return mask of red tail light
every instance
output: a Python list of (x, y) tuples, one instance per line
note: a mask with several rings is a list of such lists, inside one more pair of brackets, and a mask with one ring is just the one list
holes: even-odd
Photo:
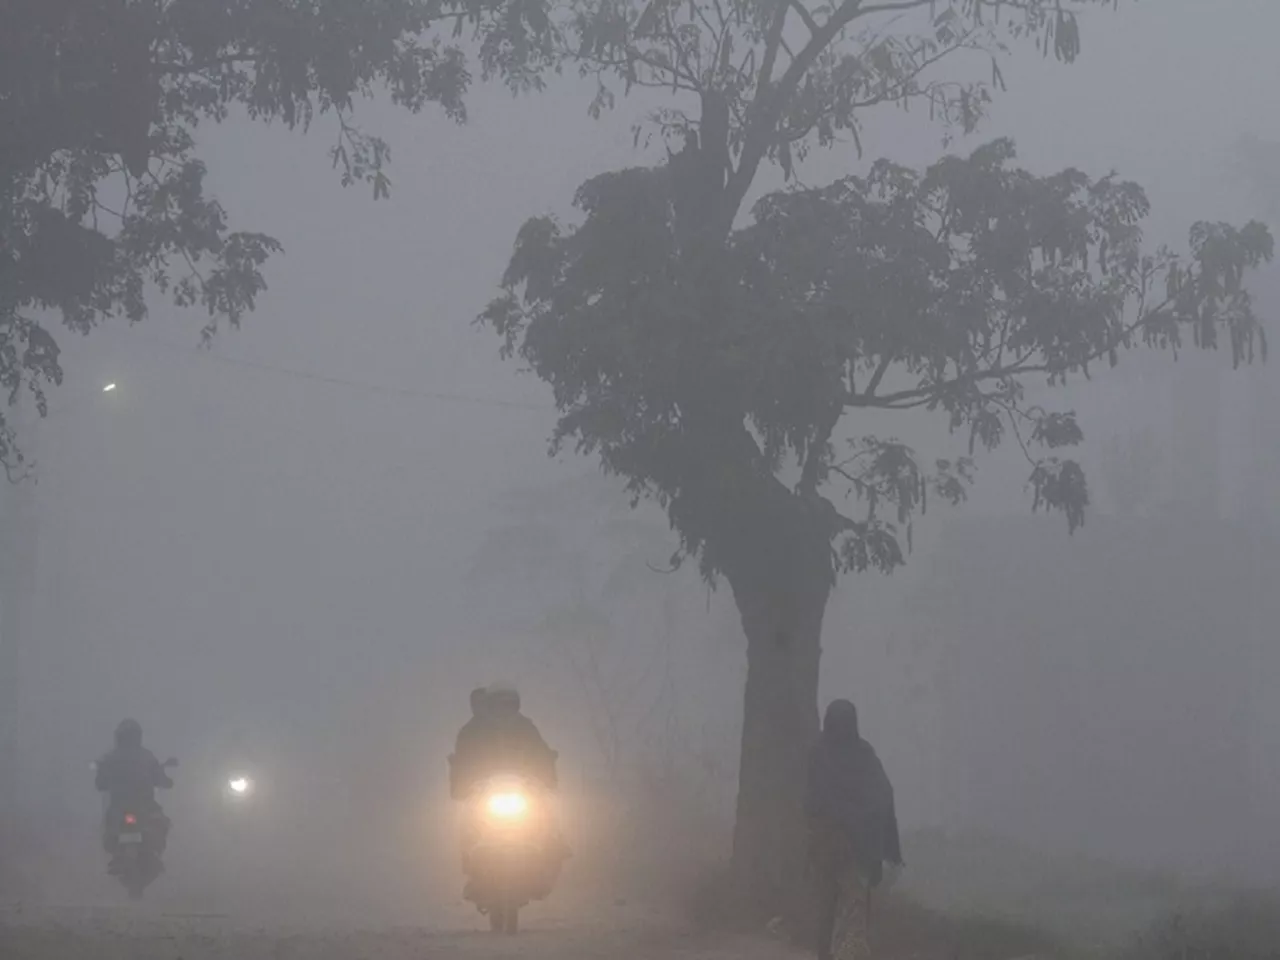
[(128, 813), (124, 817), (124, 821), (125, 825), (130, 826), (137, 826), (137, 820), (134, 814)]

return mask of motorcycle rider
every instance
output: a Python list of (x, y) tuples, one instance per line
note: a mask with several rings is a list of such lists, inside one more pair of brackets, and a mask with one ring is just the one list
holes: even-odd
[[(542, 785), (547, 791), (554, 791), (558, 784), (556, 769), (557, 753), (549, 747), (536, 726), (522, 711), (519, 691), (511, 684), (495, 683), (488, 687), (471, 691), (473, 717), (459, 732), (455, 752), (451, 759), (451, 791), (455, 800), (466, 800), (478, 782), (497, 774), (510, 774), (525, 777)], [(544, 887), (549, 892), (568, 853), (567, 845), (557, 827), (550, 838)], [(469, 882), (464, 897), (470, 900), (472, 890)], [(464, 838), (464, 848), (469, 845), (469, 838)]]
[(488, 692), (485, 687), (477, 687), (471, 691), (470, 698), (471, 717), (458, 732), (454, 752), (450, 759), (450, 788), (452, 798), (457, 801), (465, 800), (469, 790), (478, 778), (474, 770), (468, 768), (468, 764), (473, 764), (477, 753), (477, 741), (482, 738), (482, 729), (487, 718)]
[(136, 720), (124, 719), (117, 727), (114, 734), (115, 746), (96, 763), (95, 786), (97, 790), (108, 795), (108, 806), (103, 826), (105, 850), (114, 857), (117, 837), (116, 822), (123, 812), (131, 810), (144, 817), (146, 828), (154, 833), (157, 855), (164, 851), (170, 824), (155, 796), (155, 790), (173, 788), (173, 781), (153, 753), (142, 745), (142, 728)]
[(483, 699), (484, 713), (476, 738), (476, 770), (482, 776), (498, 773), (514, 773), (536, 781), (550, 791), (558, 786), (556, 768), (557, 753), (548, 746), (535, 724), (521, 712), (521, 699), (518, 690), (511, 684), (495, 683), (488, 688)]

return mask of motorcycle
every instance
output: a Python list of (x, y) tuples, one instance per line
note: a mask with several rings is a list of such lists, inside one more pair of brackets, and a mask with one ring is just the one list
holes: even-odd
[(468, 879), (468, 894), (482, 914), (488, 915), (492, 932), (514, 935), (519, 931), (519, 911), (530, 902), (548, 897), (563, 859), (548, 792), (528, 779), (516, 776), (496, 776), (481, 782), (473, 792), (465, 811), (464, 871)]
[[(105, 828), (108, 840), (108, 851), (111, 857), (108, 869), (125, 887), (131, 900), (142, 899), (144, 890), (164, 872), (162, 856), (168, 830), (168, 820), (158, 808), (149, 809), (135, 808), (125, 805), (113, 810), (108, 797), (103, 794)], [(162, 765), (166, 770), (178, 767), (178, 760), (170, 758)]]

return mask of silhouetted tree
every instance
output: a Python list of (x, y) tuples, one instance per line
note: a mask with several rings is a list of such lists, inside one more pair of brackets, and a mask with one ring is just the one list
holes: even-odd
[[(517, 89), (537, 85), (551, 38), (540, 6), (515, 0), (0, 0), (0, 307), (0, 388), (12, 402), (29, 389), (43, 413), (45, 386), (61, 381), (58, 345), (39, 311), (53, 311), (69, 329), (84, 333), (108, 315), (142, 320), (154, 291), (208, 312), (207, 336), (223, 321), (236, 325), (266, 284), (260, 268), (280, 244), (265, 234), (232, 230), (221, 206), (204, 191), (206, 169), (198, 155), (193, 132), (199, 123), (220, 123), (239, 111), (258, 121), (308, 128), (317, 117), (327, 116), (335, 139), (330, 151), (344, 183), (369, 182), (376, 198), (388, 195), (388, 144), (353, 125), (356, 102), (382, 88), (396, 104), (415, 112), (433, 103), (459, 122), (466, 116), (463, 97), (471, 78), (461, 47), (437, 37), (471, 33), (485, 74), (500, 75)], [(0, 403), (0, 460), (8, 464), (20, 456)]]
[[(1002, 81), (997, 58), (1006, 37), (1025, 38), (1069, 62), (1079, 50), (1079, 2), (798, 2), (578, 2), (570, 4), (571, 47), (582, 71), (600, 78), (599, 110), (613, 102), (612, 83), (670, 89), (674, 105), (654, 115), (659, 127), (684, 139), (665, 166), (599, 175), (579, 188), (576, 224), (538, 217), (521, 228), (500, 296), (483, 315), (513, 354), (553, 387), (561, 415), (552, 443), (594, 455), (636, 495), (660, 501), (682, 540), (681, 557), (697, 557), (705, 576), (729, 581), (747, 637), (748, 661), (735, 856), (755, 916), (784, 904), (799, 880), (805, 747), (816, 732), (821, 625), (830, 590), (840, 572), (896, 568), (910, 545), (910, 520), (932, 497), (963, 498), (973, 451), (1013, 437), (1031, 459), (1034, 506), (1063, 511), (1072, 531), (1082, 522), (1089, 495), (1081, 467), (1054, 452), (1081, 439), (1074, 415), (1023, 404), (1023, 383), (1036, 376), (1058, 385), (1138, 344), (1171, 349), (1187, 339), (1205, 348), (1229, 341), (1236, 362), (1251, 359), (1260, 335), (1241, 276), (1272, 253), (1265, 227), (1199, 223), (1192, 231), (1190, 256), (1142, 252), (1140, 227), (1148, 202), (1137, 185), (1069, 170), (1040, 177), (1015, 167), (1013, 144), (1002, 140), (918, 172), (882, 161), (866, 176), (766, 196), (741, 217), (762, 164), (774, 160), (788, 177), (805, 149), (857, 134), (863, 109), (919, 101), (952, 129), (971, 130)], [(869, 412), (933, 410), (968, 438), (963, 456), (925, 461), (899, 441), (870, 433)], [(960, 82), (936, 73), (942, 60), (990, 57), (990, 82)]]

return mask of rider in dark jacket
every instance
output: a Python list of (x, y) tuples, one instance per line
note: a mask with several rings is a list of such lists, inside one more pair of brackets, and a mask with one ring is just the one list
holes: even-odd
[[(522, 713), (519, 692), (512, 686), (495, 684), (486, 689), (473, 691), (471, 701), (473, 717), (459, 732), (454, 755), (450, 758), (451, 790), (454, 799), (466, 801), (478, 783), (491, 776), (507, 774), (528, 778), (550, 791), (557, 787), (556, 764), (557, 754), (549, 747), (532, 721)], [(549, 894), (569, 853), (568, 847), (557, 825), (553, 823), (545, 852), (544, 868), (535, 899)], [(463, 858), (465, 871), (468, 854), (474, 835), (468, 830), (463, 837)], [(476, 890), (474, 879), (468, 879), (464, 894), (464, 899), (475, 900)]]
[(460, 730), (451, 766), (452, 793), (457, 800), (465, 797), (477, 781), (493, 774), (507, 773), (530, 777), (549, 789), (557, 787), (556, 762), (557, 754), (549, 747), (532, 721), (522, 713), (519, 693), (514, 687), (496, 684), (484, 691), (472, 691), (473, 718)]
[(470, 698), (471, 717), (458, 732), (454, 752), (450, 759), (450, 783), (451, 795), (454, 800), (464, 800), (469, 790), (479, 776), (468, 765), (473, 765), (483, 739), (483, 729), (487, 716), (487, 688), (479, 687), (472, 690)]
[(129, 811), (146, 816), (149, 828), (155, 829), (161, 851), (168, 831), (168, 821), (156, 799), (155, 790), (172, 788), (173, 781), (151, 751), (142, 746), (142, 728), (136, 720), (126, 719), (115, 730), (115, 747), (96, 763), (95, 788), (107, 794), (109, 801), (104, 827), (104, 842), (109, 852), (113, 852), (116, 819), (124, 812)]

